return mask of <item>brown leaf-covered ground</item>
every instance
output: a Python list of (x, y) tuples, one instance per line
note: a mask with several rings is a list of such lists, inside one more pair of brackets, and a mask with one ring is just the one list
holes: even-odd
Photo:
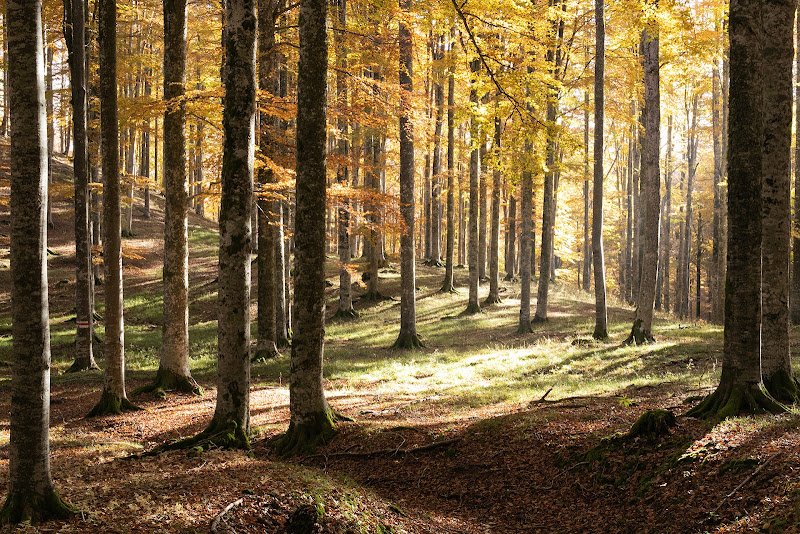
[[(197, 373), (207, 393), (202, 397), (171, 395), (163, 400), (146, 396), (133, 398), (145, 411), (89, 420), (84, 417), (99, 397), (102, 373), (60, 374), (71, 358), (70, 338), (55, 327), (53, 351), (55, 364), (51, 404), (52, 469), (58, 491), (83, 512), (72, 520), (19, 528), (21, 532), (210, 532), (213, 523), (218, 533), (282, 532), (304, 512), (319, 513), (316, 532), (502, 533), (525, 532), (797, 532), (800, 524), (800, 434), (797, 415), (733, 419), (714, 426), (680, 416), (700, 396), (709, 393), (720, 347), (683, 354), (678, 337), (666, 365), (699, 369), (702, 381), (637, 384), (587, 395), (547, 394), (488, 402), (474, 400), (461, 404), (446, 394), (397, 388), (384, 378), (359, 381), (337, 374), (326, 379), (331, 405), (354, 421), (340, 424), (338, 436), (313, 454), (291, 459), (277, 459), (267, 445), (289, 422), (285, 367), (255, 366), (252, 399), (253, 454), (215, 449), (193, 458), (178, 450), (147, 458), (130, 457), (167, 441), (202, 431), (214, 409), (213, 370)], [(54, 321), (61, 325), (74, 303), (68, 197), (57, 203), (49, 246), (61, 255), (51, 257), (50, 300)], [(155, 207), (153, 220), (136, 222), (137, 237), (127, 240), (126, 291), (136, 295), (155, 291), (160, 283), (153, 275), (160, 262), (160, 212)], [(191, 276), (193, 325), (215, 320), (214, 300), (203, 296), (214, 290), (215, 258), (194, 251)], [(669, 409), (679, 416), (675, 428), (662, 437), (629, 439), (623, 436), (642, 413), (655, 408)], [(0, 359), (8, 362), (10, 346), (8, 243), (0, 240)], [(10, 385), (8, 367), (0, 367), (0, 488), (7, 486)], [(141, 303), (128, 310), (131, 354), (139, 354), (149, 334), (160, 329), (157, 318)], [(536, 335), (552, 341), (553, 351), (566, 351), (574, 332), (556, 320)], [(555, 301), (554, 318), (592, 313), (587, 302)], [(460, 350), (487, 343), (486, 332), (465, 333), (454, 342)], [(148, 368), (137, 360), (130, 374), (129, 391), (147, 382)], [(337, 338), (334, 344), (338, 351), (364, 343), (354, 322), (352, 336)], [(506, 327), (492, 334), (491, 342), (511, 345), (521, 341)], [(7, 239), (9, 212), (0, 197), (0, 239)], [(566, 363), (555, 353), (553, 364), (536, 372), (548, 377)], [(212, 222), (192, 217), (193, 229), (213, 230)], [(439, 278), (439, 271), (420, 266), (420, 277)], [(612, 310), (613, 320), (628, 320), (621, 310)], [(430, 346), (421, 353), (430, 356), (445, 348)], [(414, 378), (424, 382), (428, 373), (417, 370)], [(8, 193), (0, 176), (0, 196)], [(66, 176), (69, 168), (62, 163), (58, 170)]]

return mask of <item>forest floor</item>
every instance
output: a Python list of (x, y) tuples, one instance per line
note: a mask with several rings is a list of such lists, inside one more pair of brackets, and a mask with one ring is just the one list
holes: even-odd
[[(516, 335), (520, 283), (503, 282), (502, 301), (471, 317), (459, 314), (466, 306), (466, 269), (456, 269), (459, 294), (439, 294), (443, 270), (418, 264), (418, 324), (425, 348), (416, 352), (389, 350), (397, 334), (398, 300), (356, 304), (361, 317), (350, 322), (328, 321), (324, 383), (331, 405), (354, 421), (341, 423), (334, 439), (311, 455), (281, 460), (272, 453), (267, 442), (287, 428), (289, 354), (253, 365), (251, 400), (253, 455), (216, 449), (191, 458), (179, 450), (139, 459), (131, 457), (169, 440), (201, 432), (212, 416), (215, 399), (215, 350), (216, 232), (214, 223), (191, 215), (190, 312), (193, 373), (206, 390), (205, 396), (132, 397), (145, 410), (112, 417), (85, 419), (102, 389), (102, 371), (64, 374), (71, 361), (74, 336), (74, 253), (67, 164), (60, 160), (55, 170), (54, 226), (49, 233), (49, 270), (53, 365), (51, 411), (52, 470), (58, 491), (83, 513), (72, 520), (20, 527), (19, 532), (210, 532), (216, 519), (216, 533), (285, 532), (290, 516), (310, 504), (323, 515), (314, 532), (419, 533), (604, 532), (797, 532), (800, 527), (800, 417), (797, 413), (730, 419), (715, 425), (681, 416), (714, 387), (719, 375), (723, 336), (719, 327), (657, 315), (655, 344), (638, 347), (623, 347), (634, 312), (617, 302), (610, 309), (611, 340), (605, 343), (590, 341), (593, 306), (589, 295), (561, 284), (554, 287), (548, 322), (526, 335)], [(161, 330), (161, 199), (154, 198), (153, 218), (143, 221), (139, 204), (135, 206), (134, 236), (124, 240), (126, 348), (129, 392), (149, 381), (157, 369)], [(0, 139), (0, 361), (8, 362), (11, 352), (8, 190), (4, 140)], [(656, 408), (672, 410), (678, 422), (667, 435), (651, 439), (624, 437), (641, 413)], [(0, 489), (8, 485), (10, 367), (0, 366)], [(399, 275), (391, 266), (380, 273), (381, 292), (398, 298)], [(328, 315), (335, 313), (338, 275), (331, 261)], [(98, 287), (98, 311), (102, 315), (102, 286)]]

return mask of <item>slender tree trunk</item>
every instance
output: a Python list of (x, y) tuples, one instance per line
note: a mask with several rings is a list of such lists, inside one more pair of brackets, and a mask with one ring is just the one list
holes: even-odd
[[(479, 244), (478, 240), (479, 196), (480, 158), (480, 149), (477, 143), (480, 133), (480, 126), (478, 122), (478, 117), (473, 114), (471, 118), (470, 135), (472, 146), (470, 154), (469, 173), (469, 233), (468, 254), (469, 276), (469, 294), (468, 303), (465, 313), (472, 314), (480, 312), (480, 305), (478, 300), (479, 282), (478, 250)], [(473, 59), (470, 64), (473, 79), (470, 94), (470, 101), (475, 108), (479, 102), (475, 78), (480, 66), (479, 60)]]
[(765, 0), (762, 14), (765, 33), (765, 41), (762, 76), (764, 91), (764, 149), (762, 165), (763, 195), (762, 248), (762, 273), (761, 370), (763, 383), (774, 398), (789, 402), (796, 400), (800, 391), (792, 372), (789, 335), (789, 267), (791, 251), (791, 154), (793, 31), (796, 3), (791, 0)]
[(325, 297), (324, 291), (325, 241), (324, 211), (326, 200), (326, 84), (328, 57), (326, 23), (328, 0), (301, 0), (299, 19), (298, 110), (297, 121), (297, 187), (295, 239), (295, 296), (297, 304), (294, 314), (296, 326), (292, 347), (290, 389), (290, 423), (288, 431), (276, 444), (276, 450), (284, 455), (314, 447), (317, 443), (330, 437), (336, 415), (326, 401), (322, 381)]
[[(401, 238), (401, 310), (400, 331), (393, 347), (408, 349), (422, 346), (416, 327), (416, 288), (414, 238), (415, 210), (414, 145), (412, 114), (413, 78), (413, 42), (410, 28), (401, 21), (398, 32), (400, 62), (399, 67), (399, 81), (401, 89), (401, 105), (399, 121), (400, 157), (401, 216), (403, 220), (404, 228)], [(411, 0), (400, 0), (400, 9), (407, 13), (411, 10)], [(449, 265), (452, 265), (452, 245), (449, 249)], [(451, 232), (448, 228), (448, 243), (452, 243)], [(452, 120), (452, 112), (448, 112), (448, 126)], [(448, 201), (448, 214), (452, 209), (452, 202)]]
[[(795, 325), (800, 324), (800, 127), (796, 125), (795, 136), (794, 167), (794, 214), (793, 221), (794, 225), (792, 237), (792, 284), (790, 289), (791, 323)], [(797, 104), (796, 111), (795, 124), (800, 125), (800, 46), (795, 58), (797, 77), (795, 83), (795, 100)], [(796, 19), (796, 33), (800, 36), (800, 15)]]
[(750, 412), (781, 412), (783, 408), (762, 392), (760, 360), (761, 347), (761, 260), (762, 226), (762, 184), (764, 136), (764, 79), (762, 75), (763, 45), (762, 0), (731, 0), (729, 21), (730, 61), (731, 78), (728, 165), (728, 220), (729, 224), (727, 262), (724, 339), (722, 374), (717, 390), (686, 414), (697, 417), (722, 418)]
[(481, 281), (486, 281), (487, 239), (487, 171), (486, 164), (487, 144), (484, 138), (481, 143), (479, 154), (481, 170), (479, 181), (479, 211), (478, 248), (478, 274)]
[[(582, 282), (579, 284), (582, 290), (589, 292), (591, 275), (592, 259), (591, 261), (592, 248), (590, 240), (590, 214), (589, 179), (589, 108), (590, 101), (588, 89), (585, 93), (584, 112), (584, 177), (583, 192), (584, 198), (583, 229)], [(597, 125), (597, 115), (595, 118), (595, 125)]]
[(448, 76), (448, 99), (447, 122), (447, 230), (445, 264), (445, 274), (441, 292), (455, 292), (454, 280), (455, 232), (455, 197), (454, 152), (455, 148), (454, 115), (455, 99), (454, 94), (455, 78), (452, 69)]
[[(607, 318), (605, 272), (603, 238), (603, 221), (604, 217), (603, 204), (604, 194), (603, 190), (604, 172), (603, 158), (604, 152), (604, 87), (605, 59), (605, 39), (604, 0), (595, 0), (596, 39), (595, 70), (595, 81), (594, 88), (595, 96), (594, 109), (595, 113), (594, 134), (594, 153), (592, 215), (592, 257), (595, 275), (594, 283), (595, 297), (595, 325), (593, 337), (597, 339), (604, 339), (608, 338), (607, 327)], [(589, 276), (588, 269), (584, 271), (584, 286), (589, 286), (585, 279)]]
[(673, 122), (672, 115), (669, 115), (668, 119), (667, 138), (667, 152), (665, 162), (665, 204), (662, 235), (664, 252), (663, 255), (664, 260), (663, 265), (663, 307), (664, 311), (669, 312), (671, 308), (670, 303), (671, 286), (670, 279), (671, 243), (671, 208), (672, 170), (672, 140)]
[(517, 228), (517, 216), (516, 209), (517, 205), (515, 192), (511, 189), (509, 196), (508, 204), (507, 233), (507, 253), (505, 267), (506, 272), (505, 281), (511, 281), (515, 276), (516, 253), (515, 246)]
[(633, 218), (634, 214), (633, 209), (633, 185), (635, 150), (634, 151), (635, 143), (633, 134), (634, 130), (631, 130), (631, 138), (628, 142), (628, 147), (626, 173), (626, 220), (625, 251), (624, 256), (625, 262), (623, 271), (625, 275), (624, 299), (630, 304), (633, 304)]
[[(721, 237), (722, 232), (721, 223), (721, 199), (722, 163), (724, 156), (721, 149), (722, 145), (721, 140), (722, 133), (721, 122), (721, 74), (719, 66), (719, 59), (715, 54), (720, 51), (719, 45), (715, 44), (714, 66), (712, 72), (712, 126), (714, 161), (714, 170), (712, 236), (711, 281), (711, 322), (721, 324), (723, 319), (722, 298), (722, 281), (720, 269)], [(719, 22), (715, 29), (719, 32)]]
[[(435, 115), (434, 143), (431, 186), (431, 249), (430, 264), (434, 266), (441, 266), (441, 172), (442, 168), (441, 143), (444, 109), (444, 93), (442, 85), (438, 81), (434, 83), (435, 106), (436, 110)], [(434, 56), (434, 60), (441, 60), (443, 56), (438, 50), (438, 44)]]
[(76, 249), (76, 328), (75, 358), (68, 372), (98, 368), (93, 355), (93, 277), (91, 251), (89, 178), (87, 119), (88, 97), (87, 99), (86, 54), (86, 32), (84, 4), (83, 0), (65, 2), (65, 39), (69, 48), (74, 137), (73, 165), (74, 185), (74, 225)]
[(186, 107), (184, 98), (186, 79), (186, 42), (187, 0), (165, 0), (163, 8), (164, 20), (164, 100), (168, 103), (164, 115), (164, 192), (165, 204), (164, 227), (164, 256), (163, 285), (164, 289), (162, 345), (158, 372), (154, 382), (142, 390), (154, 391), (160, 394), (167, 390), (174, 390), (198, 393), (202, 391), (191, 376), (189, 364), (188, 299), (188, 217), (189, 202), (186, 163)]
[(491, 229), (489, 255), (489, 293), (484, 304), (495, 304), (501, 301), (499, 294), (500, 275), (499, 270), (499, 250), (500, 228), (500, 199), (502, 184), (502, 173), (500, 169), (502, 124), (499, 117), (495, 115), (494, 148), (496, 156), (493, 172), (491, 222)]
[(702, 212), (698, 212), (697, 242), (696, 273), (696, 299), (695, 297), (696, 312), (695, 316), (697, 320), (701, 320), (701, 292), (702, 288), (701, 271), (703, 229)]
[(636, 316), (628, 342), (639, 343), (649, 342), (653, 340), (652, 330), (659, 245), (660, 175), (659, 163), (660, 145), (659, 36), (655, 21), (651, 21), (644, 31), (643, 40), (643, 53), (645, 96), (644, 118), (645, 116), (644, 165), (641, 175), (642, 179), (643, 209), (643, 253), (641, 265), (641, 275)]
[(105, 309), (104, 314), (105, 330), (104, 345), (105, 367), (105, 380), (100, 400), (90, 412), (89, 416), (116, 414), (135, 408), (127, 398), (125, 386), (123, 299), (121, 240), (121, 218), (118, 131), (116, 36), (116, 4), (111, 0), (101, 0), (99, 7), (99, 46), (100, 72), (99, 93), (101, 109), (102, 163), (103, 173), (103, 253)]
[(9, 39), (9, 64), (11, 131), (11, 239), (10, 256), (12, 277), (11, 298), (12, 330), (12, 387), (10, 425), (8, 495), (0, 514), (0, 523), (40, 522), (50, 519), (67, 517), (76, 511), (61, 500), (55, 491), (50, 470), (49, 429), (50, 417), (50, 343), (47, 274), (47, 230), (46, 225), (47, 187), (47, 148), (42, 46), (41, 1), (36, 0), (27, 2), (8, 2), (6, 15), (7, 35)]
[[(45, 50), (46, 64), (45, 87), (46, 117), (47, 143), (48, 159), (48, 196), (49, 194), (49, 187), (52, 183), (52, 165), (54, 150), (55, 131), (54, 124), (53, 73), (53, 62), (54, 56), (52, 44), (48, 46), (45, 38)], [(49, 228), (53, 228), (54, 224), (52, 216), (52, 203), (48, 198), (47, 207), (47, 224)], [(66, 154), (66, 149), (61, 151)]]

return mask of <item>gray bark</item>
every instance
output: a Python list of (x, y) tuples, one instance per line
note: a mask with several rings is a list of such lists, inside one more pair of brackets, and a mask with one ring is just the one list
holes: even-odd
[(47, 276), (47, 239), (46, 218), (48, 170), (42, 44), (41, 1), (35, 0), (26, 2), (8, 1), (6, 21), (8, 35), (11, 130), (11, 240), (10, 255), (12, 279), (12, 382), (9, 455), (8, 496), (0, 515), (0, 523), (18, 523), (25, 520), (40, 521), (55, 517), (64, 517), (69, 510), (60, 500), (54, 489), (50, 468), (49, 431), (50, 381), (50, 344)]
[[(761, 365), (762, 379), (769, 392), (776, 398), (789, 401), (795, 399), (797, 387), (793, 380), (790, 352), (789, 331), (789, 272), (791, 236), (791, 153), (793, 30), (796, 5), (795, 0), (765, 0), (762, 14), (766, 45), (763, 52), (762, 77), (764, 96), (764, 150), (762, 164), (763, 219), (762, 224), (762, 276)], [(791, 387), (787, 382), (792, 379)]]
[[(603, 207), (604, 193), (603, 189), (604, 173), (603, 157), (604, 153), (604, 84), (605, 62), (605, 41), (604, 0), (595, 0), (596, 44), (594, 83), (595, 98), (594, 105), (595, 118), (594, 129), (594, 154), (592, 212), (592, 258), (595, 275), (594, 281), (595, 303), (595, 325), (593, 337), (599, 339), (608, 338), (607, 324), (606, 289), (603, 238), (603, 224), (604, 214)], [(586, 270), (584, 281), (588, 278), (588, 270)]]
[[(791, 324), (800, 324), (800, 233), (800, 186), (800, 127), (795, 130), (794, 173), (794, 207), (793, 224), (792, 253), (792, 276), (790, 301)], [(800, 104), (800, 49), (799, 47), (795, 60), (797, 71), (797, 76), (795, 90), (795, 101)], [(796, 124), (800, 124), (800, 105), (796, 109)], [(800, 17), (796, 17), (796, 31), (800, 36)]]
[(455, 77), (452, 69), (448, 76), (448, 98), (447, 121), (447, 229), (445, 259), (445, 274), (441, 291), (446, 292), (451, 292), (455, 290), (454, 282), (455, 236), (455, 184), (454, 153), (455, 147), (454, 116), (455, 98), (454, 94), (455, 82)]
[(255, 132), (256, 64), (256, 14), (253, 0), (225, 0), (225, 58), (223, 77), (225, 90), (223, 120), (224, 135), (222, 181), (219, 220), (220, 233), (219, 254), (217, 398), (215, 412), (208, 429), (234, 427), (241, 442), (237, 445), (245, 447), (249, 428), (250, 340), (250, 264)]
[[(470, 133), (470, 141), (472, 146), (470, 154), (469, 171), (469, 227), (468, 250), (469, 288), (468, 304), (465, 313), (476, 313), (480, 311), (480, 305), (478, 301), (479, 282), (478, 247), (479, 190), (480, 162), (478, 140), (480, 133), (480, 126), (477, 118), (474, 114), (471, 118)], [(479, 103), (475, 77), (480, 67), (479, 60), (472, 60), (470, 65), (473, 78), (470, 94), (470, 102), (475, 106)]]
[(500, 302), (499, 291), (500, 278), (499, 265), (499, 258), (500, 252), (499, 248), (500, 232), (500, 211), (502, 180), (502, 171), (500, 170), (501, 152), (501, 144), (502, 124), (500, 118), (496, 116), (494, 122), (495, 129), (494, 134), (494, 148), (496, 158), (493, 173), (491, 213), (491, 228), (489, 254), (489, 293), (486, 300), (487, 305)]
[(659, 166), (660, 142), (659, 34), (654, 20), (643, 31), (643, 54), (645, 97), (644, 115), (645, 121), (645, 136), (643, 149), (642, 190), (642, 203), (643, 213), (641, 274), (637, 309), (633, 328), (629, 340), (637, 343), (648, 342), (653, 339), (652, 330), (659, 247), (660, 183), (660, 170)]

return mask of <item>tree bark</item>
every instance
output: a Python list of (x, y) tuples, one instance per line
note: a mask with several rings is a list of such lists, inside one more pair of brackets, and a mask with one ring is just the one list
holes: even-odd
[(103, 252), (105, 309), (104, 313), (105, 331), (104, 343), (105, 377), (101, 398), (88, 415), (93, 416), (121, 413), (136, 408), (127, 398), (125, 386), (123, 297), (121, 241), (121, 222), (118, 127), (116, 37), (116, 4), (110, 0), (102, 0), (99, 6), (99, 80), (99, 93), (101, 109), (101, 137), (103, 180)]
[(307, 450), (328, 439), (334, 431), (335, 413), (326, 402), (322, 381), (325, 297), (324, 289), (326, 177), (326, 83), (328, 59), (326, 21), (328, 0), (300, 0), (299, 27), (298, 102), (297, 127), (297, 187), (295, 235), (295, 303), (294, 319), (296, 327), (292, 346), (290, 388), (290, 424), (287, 433), (278, 440), (275, 447), (278, 453), (284, 455)]
[(87, 118), (88, 108), (86, 66), (87, 62), (85, 13), (83, 0), (72, 2), (68, 0), (65, 4), (65, 39), (68, 45), (70, 66), (74, 138), (73, 161), (74, 189), (74, 226), (76, 249), (76, 328), (75, 358), (68, 371), (72, 372), (98, 368), (93, 355), (93, 276), (91, 252), (90, 212)]
[[(592, 261), (591, 257), (592, 251), (592, 245), (590, 239), (590, 214), (589, 179), (590, 175), (589, 168), (589, 106), (590, 102), (589, 91), (585, 91), (584, 114), (584, 176), (583, 193), (584, 197), (583, 208), (583, 235), (582, 266), (581, 279), (579, 285), (582, 290), (588, 292), (590, 285)], [(597, 124), (597, 115), (595, 118), (595, 127)], [(597, 69), (597, 63), (594, 68)]]
[(501, 155), (501, 145), (502, 125), (500, 117), (495, 116), (494, 124), (495, 128), (494, 137), (495, 162), (493, 172), (491, 215), (491, 228), (489, 254), (489, 293), (484, 304), (495, 304), (501, 301), (499, 294), (500, 275), (499, 268), (500, 214), (501, 191), (503, 174), (500, 167)]
[(48, 170), (42, 44), (41, 1), (35, 0), (26, 2), (8, 1), (6, 15), (9, 56), (11, 135), (10, 167), (11, 171), (11, 238), (10, 256), (12, 279), (12, 383), (9, 455), (8, 496), (0, 513), (0, 523), (38, 522), (54, 518), (65, 518), (76, 511), (61, 500), (54, 488), (50, 467), (49, 430), (50, 382), (50, 344), (47, 277), (47, 237), (46, 218)]
[(455, 80), (454, 74), (451, 69), (448, 76), (448, 98), (447, 121), (447, 229), (445, 263), (445, 274), (441, 292), (455, 292), (454, 284), (455, 234), (455, 182), (454, 155), (455, 145), (454, 118), (455, 98), (454, 94)]
[(517, 227), (517, 209), (516, 195), (512, 188), (509, 188), (508, 208), (507, 229), (507, 252), (505, 264), (506, 275), (504, 279), (510, 282), (515, 276), (516, 253), (515, 246)]
[(722, 418), (748, 412), (780, 412), (783, 408), (761, 390), (760, 348), (761, 306), (762, 177), (764, 137), (764, 108), (762, 68), (763, 51), (762, 0), (731, 0), (729, 26), (731, 84), (729, 105), (730, 117), (728, 136), (728, 220), (729, 224), (728, 239), (724, 339), (722, 374), (718, 388), (700, 404), (688, 412), (689, 417)]
[[(479, 244), (478, 240), (479, 196), (480, 159), (479, 155), (480, 149), (477, 142), (480, 134), (480, 126), (474, 113), (471, 118), (470, 131), (471, 146), (469, 169), (469, 227), (468, 250), (469, 288), (468, 304), (464, 314), (472, 314), (480, 312), (480, 305), (478, 300), (479, 282), (478, 250)], [(476, 78), (480, 65), (479, 60), (473, 59), (470, 64), (472, 75), (472, 86), (470, 92), (470, 101), (474, 107), (478, 105), (478, 96), (476, 84)]]
[(765, 0), (762, 13), (765, 38), (762, 67), (762, 79), (764, 95), (764, 150), (762, 164), (763, 198), (762, 247), (762, 276), (761, 367), (762, 379), (769, 393), (776, 399), (788, 402), (796, 400), (800, 391), (792, 372), (789, 335), (789, 267), (791, 252), (791, 154), (793, 31), (796, 3), (792, 0)]
[[(414, 144), (412, 114), (413, 76), (413, 41), (410, 29), (404, 22), (400, 22), (398, 32), (400, 62), (399, 67), (399, 80), (401, 91), (399, 126), (400, 146), (400, 159), (401, 215), (404, 227), (401, 237), (401, 304), (400, 332), (393, 348), (408, 349), (421, 347), (422, 343), (416, 331), (416, 287), (414, 237), (415, 209)], [(411, 0), (400, 0), (399, 8), (408, 14), (411, 8)], [(448, 225), (448, 243), (452, 243), (450, 225)], [(449, 265), (452, 265), (452, 246), (449, 250)], [(452, 202), (448, 201), (448, 215), (452, 210)], [(451, 111), (448, 115), (448, 124), (452, 118)]]
[[(595, 276), (594, 280), (595, 302), (595, 326), (593, 334), (594, 339), (604, 339), (608, 338), (607, 323), (606, 290), (603, 237), (603, 224), (604, 214), (603, 205), (604, 193), (603, 189), (604, 173), (603, 157), (604, 153), (604, 84), (605, 62), (605, 39), (604, 0), (595, 0), (596, 41), (594, 89), (595, 94), (594, 109), (595, 114), (594, 133), (594, 154), (592, 212), (592, 258)], [(587, 268), (584, 272), (584, 286), (588, 287), (586, 280), (589, 274)]]
[(660, 176), (659, 160), (660, 148), (659, 36), (656, 21), (652, 20), (645, 28), (643, 38), (643, 53), (645, 96), (644, 116), (645, 120), (644, 159), (644, 167), (641, 172), (643, 200), (643, 225), (642, 238), (643, 252), (641, 264), (641, 274), (637, 309), (631, 333), (627, 341), (638, 344), (653, 341), (652, 329), (659, 246)]
[[(795, 130), (794, 173), (794, 206), (792, 248), (792, 284), (790, 289), (791, 323), (795, 325), (800, 324), (800, 199), (800, 127)], [(795, 102), (800, 103), (800, 47), (798, 47), (795, 60), (797, 72), (795, 91)], [(796, 109), (796, 124), (800, 124), (800, 105)], [(800, 17), (796, 17), (796, 31), (800, 36)]]

